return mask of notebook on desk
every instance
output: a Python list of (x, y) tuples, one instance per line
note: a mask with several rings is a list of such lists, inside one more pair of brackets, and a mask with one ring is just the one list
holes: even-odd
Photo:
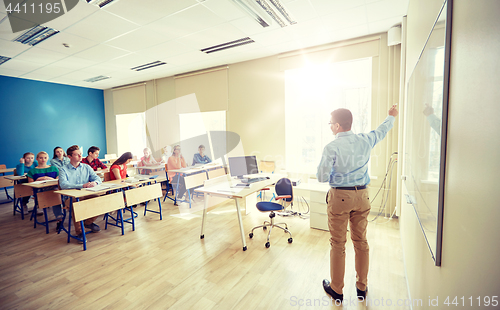
[(110, 189), (121, 186), (118, 184), (111, 183), (107, 184), (101, 184), (93, 187), (87, 188), (81, 188), (89, 191), (93, 191), (95, 192)]

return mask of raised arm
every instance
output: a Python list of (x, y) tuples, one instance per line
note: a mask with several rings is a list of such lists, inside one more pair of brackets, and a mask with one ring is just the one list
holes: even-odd
[(394, 124), (395, 118), (398, 114), (398, 110), (396, 109), (396, 105), (394, 105), (389, 109), (387, 118), (374, 130), (365, 135), (366, 135), (369, 141), (372, 148), (378, 143), (385, 138), (386, 135), (388, 131), (392, 128)]

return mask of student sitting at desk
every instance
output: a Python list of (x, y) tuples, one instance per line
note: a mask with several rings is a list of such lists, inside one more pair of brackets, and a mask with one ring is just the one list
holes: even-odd
[[(186, 161), (182, 155), (180, 145), (175, 145), (174, 147), (172, 156), (169, 157), (167, 165), (168, 170), (174, 170), (187, 167)], [(179, 183), (178, 187), (177, 198), (182, 198), (186, 190), (185, 186), (184, 177), (179, 175), (174, 172), (168, 172), (168, 176), (172, 184), (176, 184)]]
[[(20, 165), (19, 163), (16, 167), (16, 175), (21, 176), (22, 176), (29, 171), (34, 168), (38, 166), (38, 164), (34, 159), (34, 154), (30, 152), (26, 152), (20, 160)], [(21, 204), (24, 214), (26, 215), (28, 214), (28, 210), (27, 205), (29, 201), (30, 197), (31, 196), (29, 196), (21, 198)], [(19, 180), (19, 183), (26, 183), (29, 181), (25, 180)]]
[(88, 149), (88, 155), (85, 159), (84, 157), (81, 162), (85, 164), (90, 165), (94, 171), (97, 171), (100, 167), (101, 169), (105, 169), (108, 167), (105, 165), (98, 159), (100, 150), (97, 146), (93, 146)]
[(70, 162), (70, 161), (67, 156), (63, 149), (61, 147), (57, 146), (58, 147), (55, 147), (53, 153), (54, 151), (53, 157), (50, 161), (51, 166), (55, 166), (59, 169)]
[(30, 152), (26, 152), (20, 160), (20, 165), (19, 163), (16, 167), (16, 174), (20, 176), (24, 175), (26, 173), (30, 170), (34, 168), (39, 165), (38, 164), (34, 159), (34, 154)]
[[(82, 156), (82, 152), (76, 144), (67, 149), (67, 155), (70, 160), (70, 163), (64, 166), (60, 171), (59, 182), (61, 189), (80, 189), (93, 187), (101, 183), (101, 180), (90, 166), (85, 164), (81, 164)], [(94, 232), (100, 231), (99, 226), (93, 223), (97, 218), (97, 216), (85, 220), (84, 225), (86, 228), (90, 228)], [(84, 237), (83, 236), (80, 225), (75, 222), (74, 213), (73, 211), (73, 221), (76, 233), (80, 239)]]
[(195, 153), (193, 157), (193, 161), (192, 165), (199, 164), (204, 164), (212, 162), (212, 160), (206, 155), (204, 155), (205, 147), (204, 145), (200, 145), (198, 149), (199, 153)]
[[(51, 166), (47, 165), (48, 157), (48, 153), (41, 151), (37, 155), (38, 166), (32, 169), (27, 173), (28, 181), (29, 182), (58, 179), (59, 171), (56, 166)], [(58, 229), (63, 216), (61, 205), (55, 205), (57, 206), (52, 206), (52, 210), (57, 221), (57, 227)]]
[(139, 165), (142, 166), (153, 166), (158, 165), (158, 163), (152, 155), (150, 149), (146, 147), (143, 151), (144, 155), (144, 157), (142, 157), (140, 162)]
[(127, 176), (127, 164), (128, 164), (132, 161), (133, 157), (131, 152), (127, 152), (123, 154), (113, 163), (113, 164), (110, 169), (110, 179), (113, 180), (121, 180), (126, 178)]
[(166, 163), (168, 162), (168, 158), (172, 155), (172, 148), (169, 144), (162, 149), (162, 151), (163, 153), (161, 157), (161, 163)]

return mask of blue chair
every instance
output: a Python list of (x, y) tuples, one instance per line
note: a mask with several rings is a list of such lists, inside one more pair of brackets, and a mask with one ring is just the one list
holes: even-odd
[[(274, 202), (266, 202), (268, 201), (258, 202), (256, 205), (257, 209), (262, 212), (270, 212), (269, 217), (271, 221), (264, 221), (265, 224), (254, 227), (250, 233), (248, 237), (252, 238), (254, 234), (253, 233), (254, 230), (262, 227), (265, 231), (269, 226), (269, 230), (266, 243), (265, 245), (267, 249), (271, 246), (269, 241), (271, 232), (273, 227), (278, 227), (291, 236), (288, 240), (288, 243), (292, 243), (293, 241), (291, 232), (289, 231), (286, 223), (274, 223), (274, 218), (276, 215), (273, 211), (282, 211), (286, 208), (286, 204), (293, 202), (293, 192), (292, 185), (291, 181), (287, 178), (282, 178), (275, 184), (275, 189), (277, 196), (273, 198), (277, 201), (281, 201), (281, 204)], [(285, 228), (281, 227), (282, 224), (284, 224)]]

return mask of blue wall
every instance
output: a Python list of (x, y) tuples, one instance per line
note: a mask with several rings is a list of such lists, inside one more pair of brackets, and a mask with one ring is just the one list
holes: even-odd
[(84, 155), (89, 147), (93, 145), (97, 146), (101, 149), (99, 158), (103, 158), (106, 151), (105, 113), (103, 91), (92, 89), (9, 77), (0, 75), (0, 164), (6, 164), (8, 168), (13, 168), (18, 164), (20, 159), (25, 152), (31, 152), (36, 155), (40, 151), (46, 151), (52, 159), (53, 147), (60, 146), (65, 150), (70, 146), (75, 144), (82, 146)]

